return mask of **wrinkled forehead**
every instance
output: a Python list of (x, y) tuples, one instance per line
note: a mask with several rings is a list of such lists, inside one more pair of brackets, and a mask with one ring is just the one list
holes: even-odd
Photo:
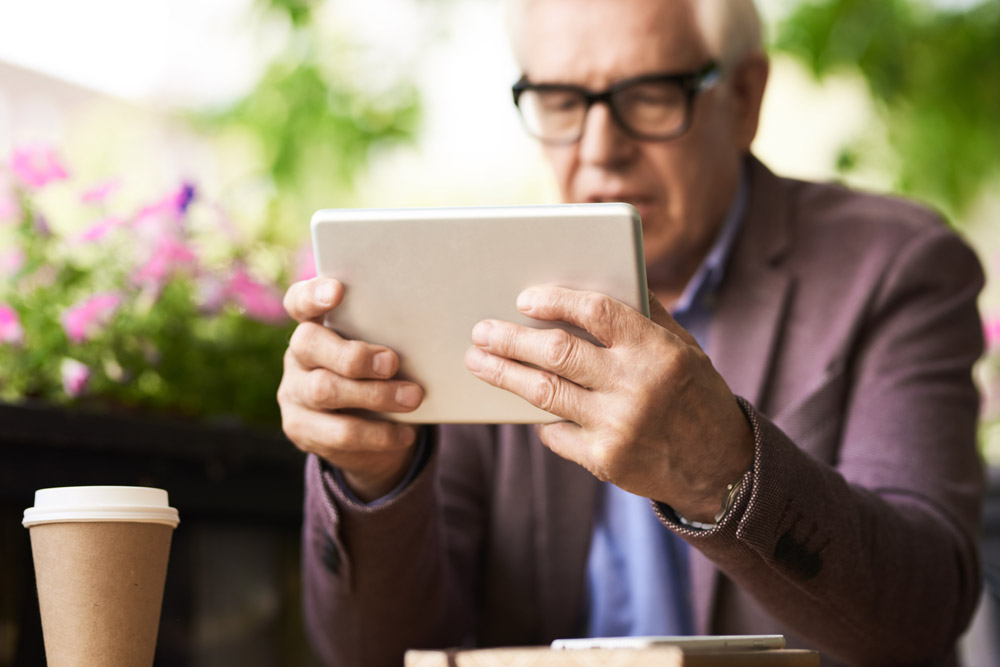
[(594, 87), (605, 86), (623, 78), (651, 72), (686, 71), (702, 66), (710, 57), (690, 0), (511, 0), (510, 31), (516, 58), (529, 79), (536, 82), (565, 82)]

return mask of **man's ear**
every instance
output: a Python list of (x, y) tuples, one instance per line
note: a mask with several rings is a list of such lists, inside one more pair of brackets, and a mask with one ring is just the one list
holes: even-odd
[(762, 101), (769, 73), (769, 61), (764, 53), (750, 53), (742, 58), (733, 68), (729, 75), (734, 115), (734, 136), (741, 150), (748, 151), (758, 129)]

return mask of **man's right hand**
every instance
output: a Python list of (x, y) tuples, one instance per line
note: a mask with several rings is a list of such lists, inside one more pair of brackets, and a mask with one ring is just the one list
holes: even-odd
[(417, 429), (413, 426), (385, 421), (356, 411), (409, 412), (417, 408), (423, 399), (423, 390), (416, 383), (393, 380), (399, 365), (397, 354), (385, 347), (342, 338), (322, 324), (323, 316), (341, 303), (344, 293), (343, 284), (331, 279), (316, 278), (291, 285), (284, 298), (284, 306), (289, 315), (299, 322), (284, 357), (284, 374), (277, 394), (285, 434), (300, 450), (318, 455), (341, 470), (345, 481), (356, 496), (367, 502), (385, 495), (402, 479), (413, 460)]

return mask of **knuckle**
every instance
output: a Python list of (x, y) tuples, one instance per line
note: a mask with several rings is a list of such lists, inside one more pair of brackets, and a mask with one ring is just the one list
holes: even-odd
[(388, 423), (380, 423), (376, 433), (373, 434), (375, 438), (372, 444), (383, 450), (395, 450), (404, 448), (399, 435), (398, 427)]
[(481, 377), (490, 383), (496, 385), (502, 385), (505, 380), (507, 372), (505, 364), (496, 358), (489, 354), (485, 354), (482, 359), (482, 367), (480, 373)]
[(365, 384), (363, 394), (365, 405), (359, 407), (374, 409), (389, 409), (395, 406), (395, 387), (388, 382), (372, 381)]
[(566, 331), (559, 329), (554, 329), (544, 350), (544, 359), (548, 367), (558, 372), (564, 372), (570, 370), (573, 364), (576, 348), (574, 338)]
[(612, 314), (611, 301), (609, 297), (599, 294), (590, 294), (584, 298), (583, 307), (583, 311), (585, 318), (589, 321), (597, 321), (606, 322), (611, 318)]
[(318, 333), (317, 325), (307, 322), (298, 325), (293, 332), (289, 342), (289, 351), (293, 354), (297, 356), (299, 352), (307, 350), (311, 348), (315, 345), (317, 339)]
[(283, 375), (276, 393), (279, 405), (292, 405), (301, 404), (304, 397), (301, 392), (302, 382), (308, 382), (309, 372), (303, 370), (294, 362), (287, 362)]
[(488, 363), (489, 373), (495, 385), (506, 387), (510, 380), (509, 362), (492, 359)]
[(304, 424), (300, 418), (293, 417), (290, 411), (282, 410), (282, 429), (288, 439), (300, 449), (307, 452), (306, 441)]
[(345, 341), (340, 350), (338, 368), (342, 374), (355, 378), (364, 376), (370, 365), (367, 353), (368, 348), (366, 344), (360, 341), (352, 340)]
[(612, 459), (610, 447), (603, 443), (595, 443), (590, 452), (588, 468), (593, 475), (603, 482), (608, 482), (612, 480), (613, 476), (611, 472), (612, 466)]
[(287, 376), (282, 379), (276, 392), (276, 399), (279, 405), (280, 406), (291, 401), (291, 394), (288, 385), (288, 381)]
[(336, 441), (342, 446), (351, 446), (360, 450), (379, 451), (390, 449), (397, 445), (397, 440), (394, 436), (395, 430), (393, 424), (365, 419), (351, 419), (341, 421), (336, 432)]
[(332, 441), (341, 445), (358, 442), (361, 436), (359, 423), (354, 420), (348, 420), (342, 419), (336, 421), (331, 429), (330, 435)]
[(292, 284), (288, 289), (283, 296), (282, 303), (283, 308), (289, 315), (295, 319), (298, 319), (298, 310), (296, 307), (297, 296), (299, 292), (297, 284)]
[(550, 411), (555, 404), (558, 391), (558, 386), (555, 378), (548, 374), (541, 374), (531, 381), (528, 393), (529, 400), (535, 405), (543, 410)]
[(685, 362), (684, 357), (684, 352), (675, 345), (666, 345), (657, 353), (663, 368), (666, 373), (671, 376), (676, 376), (676, 374), (682, 370)]
[(319, 370), (310, 372), (305, 386), (306, 398), (310, 405), (326, 407), (334, 407), (330, 404), (335, 400), (337, 393), (329, 374)]
[(286, 373), (293, 369), (297, 366), (297, 362), (294, 351), (290, 345), (285, 351), (283, 358), (283, 366)]

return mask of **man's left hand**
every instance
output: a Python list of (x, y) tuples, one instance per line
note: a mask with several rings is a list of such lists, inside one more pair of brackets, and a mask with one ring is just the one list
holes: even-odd
[(537, 426), (542, 442), (559, 455), (580, 464), (601, 480), (609, 481), (630, 492), (664, 502), (689, 520), (711, 522), (723, 501), (726, 485), (736, 481), (752, 463), (754, 445), (750, 427), (731, 391), (692, 336), (676, 323), (650, 292), (650, 319), (622, 303), (600, 294), (553, 287), (527, 289), (518, 299), (518, 309), (533, 319), (570, 323), (590, 333), (604, 348), (559, 329), (535, 329), (497, 320), (478, 322), (472, 333), (474, 345), (466, 355), (467, 368), (484, 381), (519, 395), (540, 408), (568, 421)]

